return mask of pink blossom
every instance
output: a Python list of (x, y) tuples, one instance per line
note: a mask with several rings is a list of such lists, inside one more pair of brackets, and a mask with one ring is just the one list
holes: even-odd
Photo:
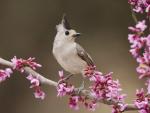
[(146, 13), (148, 13), (149, 15), (150, 9), (150, 4), (149, 4), (146, 9), (146, 11), (145, 9)]
[(145, 43), (140, 39), (139, 40), (135, 40), (133, 44), (132, 42), (131, 48), (137, 49), (141, 49)]
[(13, 73), (11, 69), (9, 68), (4, 69), (6, 70), (0, 70), (0, 82), (5, 81), (8, 77), (9, 79), (12, 73)]
[(69, 104), (70, 108), (72, 108), (76, 110), (80, 109), (79, 108), (78, 104), (79, 100), (79, 96), (71, 96), (69, 100)]
[(146, 44), (149, 48), (150, 46), (150, 36), (149, 34), (146, 38)]
[(124, 111), (126, 109), (127, 105), (127, 104), (120, 103), (117, 105), (113, 105), (112, 108), (113, 106), (112, 113), (120, 113)]
[(91, 111), (95, 111), (97, 104), (95, 100), (90, 100), (83, 96), (77, 95), (79, 96), (72, 95), (71, 97), (70, 95), (69, 104), (70, 108), (77, 110), (79, 109), (79, 103), (83, 104), (87, 109)]
[(70, 85), (67, 83), (63, 82), (63, 83), (58, 84), (57, 89), (57, 96), (61, 96), (60, 97), (64, 96), (68, 94), (72, 94), (72, 93), (74, 90), (74, 86), (70, 84)]
[(128, 35), (128, 39), (131, 44), (130, 54), (131, 53), (132, 54), (134, 58), (138, 58), (141, 57), (142, 53), (143, 55), (145, 45), (146, 43), (146, 38), (145, 37), (141, 37), (138, 33), (139, 32), (144, 32), (142, 31), (146, 28), (144, 24), (143, 26), (144, 21), (140, 22), (135, 26), (137, 27), (133, 29), (137, 29), (140, 31), (138, 31), (134, 34), (130, 34)]
[[(144, 19), (143, 21), (139, 21), (135, 26), (136, 27), (129, 26), (131, 27), (128, 27), (129, 30), (133, 32), (139, 33), (144, 31), (147, 27), (148, 26), (144, 23), (146, 22)], [(129, 36), (130, 36), (130, 35), (129, 34)]]
[(64, 74), (63, 71), (59, 71), (59, 76), (62, 80), (64, 78)]
[(141, 90), (137, 90), (136, 94), (137, 98), (134, 102), (135, 106), (137, 106), (138, 109), (139, 107), (139, 110), (140, 108), (139, 113), (150, 113), (149, 101), (148, 97), (145, 96), (144, 91), (142, 88)]
[(136, 25), (137, 26), (135, 26), (138, 30), (139, 28), (142, 33), (147, 27), (146, 23), (145, 25), (146, 21), (144, 19), (143, 21), (139, 21)]
[(145, 52), (147, 53), (143, 53), (143, 57), (146, 64), (150, 64), (150, 52)]
[(40, 85), (40, 81), (35, 77), (32, 76), (34, 75), (29, 74), (31, 75), (27, 76), (27, 78), (30, 82), (31, 84), (30, 88), (33, 88)]
[(93, 75), (95, 71), (96, 67), (97, 66), (87, 66), (83, 73), (84, 73), (85, 77), (91, 77), (91, 75)]
[(132, 55), (132, 56), (136, 58), (137, 56), (138, 58), (139, 53), (139, 49), (135, 48), (131, 49), (129, 51)]
[(13, 59), (11, 59), (11, 63), (12, 62), (14, 67), (12, 68), (15, 69), (16, 69), (22, 72), (24, 72), (24, 71), (23, 67), (28, 66), (35, 70), (37, 67), (41, 67), (41, 65), (35, 62), (34, 63), (35, 58), (31, 58), (31, 57), (26, 60), (25, 60), (21, 58), (19, 60), (15, 55)]
[[(100, 77), (104, 75), (100, 72), (99, 71), (94, 71), (93, 75), (90, 75), (89, 78), (90, 81), (95, 82), (101, 79), (102, 80), (102, 78)], [(100, 76), (101, 75), (101, 76)]]
[(147, 9), (149, 6), (149, 1), (147, 0), (128, 0), (128, 3), (131, 4), (132, 8), (133, 6), (133, 11), (137, 12), (138, 13), (148, 12), (147, 11), (149, 10)]
[(150, 79), (148, 79), (146, 84), (147, 86), (147, 94), (150, 94)]
[(42, 101), (45, 97), (45, 93), (39, 88), (41, 87), (35, 87), (35, 91), (34, 94), (35, 98), (40, 99), (42, 99)]
[(150, 75), (150, 67), (144, 64), (140, 64), (137, 68), (138, 69), (136, 69), (139, 74), (140, 74), (139, 78), (142, 78)]
[(144, 57), (138, 55), (138, 57), (136, 59), (137, 63), (142, 64), (144, 64), (145, 60)]
[(133, 10), (134, 11), (138, 13), (138, 12), (143, 13), (143, 9), (140, 7), (136, 6)]
[(135, 34), (129, 34), (128, 37), (128, 39), (130, 43), (134, 43), (134, 41), (139, 39), (139, 36)]
[(34, 94), (35, 98), (42, 99), (42, 101), (45, 97), (45, 93), (41, 90), (40, 86), (40, 82), (37, 77), (34, 77), (34, 76), (30, 74), (30, 76), (29, 74), (26, 78), (30, 81), (31, 85), (31, 86), (29, 87), (34, 89)]
[(87, 109), (91, 111), (95, 111), (95, 110), (97, 106), (97, 105), (96, 101), (93, 101), (89, 102), (85, 102), (84, 104)]

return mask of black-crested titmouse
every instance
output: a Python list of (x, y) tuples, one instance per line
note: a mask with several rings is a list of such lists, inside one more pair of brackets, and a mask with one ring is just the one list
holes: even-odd
[(76, 44), (75, 39), (79, 37), (80, 35), (80, 33), (78, 33), (73, 29), (72, 29), (67, 20), (66, 15), (63, 15), (63, 16), (62, 20), (60, 24), (56, 26), (57, 32), (57, 33), (54, 40), (53, 47), (53, 54), (57, 61), (61, 66), (63, 69), (69, 72), (74, 75), (75, 74), (84, 74), (84, 70), (85, 70), (87, 66), (94, 66), (93, 60), (92, 59), (88, 53), (77, 43)]

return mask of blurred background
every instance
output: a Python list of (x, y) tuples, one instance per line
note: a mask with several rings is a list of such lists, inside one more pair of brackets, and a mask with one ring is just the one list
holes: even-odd
[[(127, 0), (116, 0), (112, 1), (108, 0), (0, 0), (0, 56), (5, 59), (9, 60), (15, 55), (18, 57), (26, 58), (31, 57), (36, 57), (36, 61), (44, 66), (37, 71), (47, 76), (46, 77), (56, 81), (58, 80), (58, 70), (62, 69), (58, 64), (54, 58), (52, 54), (52, 46), (53, 42), (56, 32), (55, 26), (60, 22), (63, 13), (66, 13), (70, 22), (74, 29), (83, 34), (77, 41), (88, 51), (94, 60), (99, 70), (105, 73), (112, 71), (114, 72), (114, 79), (119, 79), (123, 89), (123, 93), (126, 93), (128, 96), (126, 102), (132, 103), (132, 98), (135, 98), (135, 92), (137, 88), (144, 87), (144, 82), (141, 80), (139, 80), (135, 69), (137, 65), (135, 61), (132, 57), (129, 52), (129, 44), (127, 39), (128, 31), (127, 27), (130, 25), (134, 25), (134, 23), (131, 16), (130, 7), (127, 2)], [(34, 98), (33, 92), (29, 87), (29, 81), (25, 79), (23, 75), (18, 72), (15, 72), (12, 77), (8, 80), (0, 84), (0, 112), (3, 113), (72, 113), (91, 113), (83, 107), (78, 111), (75, 111), (69, 108), (67, 104), (68, 100), (67, 97), (63, 98), (56, 98), (56, 91), (54, 87), (42, 86), (47, 95), (45, 100), (41, 101)], [(110, 113), (111, 110), (109, 106), (101, 104), (99, 106), (94, 113)], [(77, 76), (71, 78), (70, 82), (72, 82), (78, 87), (81, 83), (81, 76)], [(127, 113), (137, 113), (137, 111), (132, 112)], [(88, 80), (85, 85), (88, 86)]]

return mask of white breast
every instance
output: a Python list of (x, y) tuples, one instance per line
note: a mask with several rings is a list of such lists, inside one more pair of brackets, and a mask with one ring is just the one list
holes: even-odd
[(53, 48), (53, 53), (58, 63), (67, 71), (73, 74), (75, 74), (82, 73), (83, 71), (86, 67), (87, 66), (86, 62), (81, 59), (77, 54), (76, 47), (76, 43), (74, 42), (70, 43), (66, 43), (56, 42), (58, 43), (54, 43)]

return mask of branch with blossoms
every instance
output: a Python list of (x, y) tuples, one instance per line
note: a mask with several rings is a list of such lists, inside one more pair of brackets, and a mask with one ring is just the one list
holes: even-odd
[[(29, 80), (31, 84), (30, 88), (34, 88), (34, 94), (35, 98), (41, 99), (43, 100), (46, 96), (44, 92), (41, 87), (43, 84), (56, 87), (57, 91), (57, 96), (61, 97), (65, 96), (69, 96), (69, 106), (74, 109), (79, 109), (79, 103), (81, 103), (88, 109), (94, 111), (98, 103), (103, 103), (112, 106), (112, 113), (120, 113), (126, 111), (135, 110), (139, 110), (139, 108), (133, 104), (128, 104), (124, 103), (124, 99), (125, 95), (120, 93), (121, 90), (120, 85), (118, 80), (116, 80), (116, 81), (112, 79), (112, 73), (104, 74), (100, 72), (95, 70), (95, 67), (88, 67), (85, 71), (85, 76), (91, 81), (91, 85), (89, 88), (89, 90), (83, 89), (79, 94), (78, 89), (79, 88), (76, 88), (71, 84), (66, 81), (64, 81), (64, 76), (63, 71), (59, 71), (60, 82), (56, 82), (52, 80), (46, 78), (42, 75), (38, 73), (35, 71), (37, 67), (41, 67), (41, 65), (34, 62), (34, 58), (30, 58), (26, 60), (22, 59), (23, 58), (17, 59), (19, 58), (15, 57), (10, 62), (1, 58), (0, 59), (0, 64), (9, 67), (4, 70), (0, 70), (0, 82), (2, 82), (6, 80), (6, 79), (10, 77), (14, 70), (19, 71), (20, 71), (21, 74), (25, 73), (25, 77)], [(142, 92), (141, 92), (137, 94), (139, 95), (144, 93)]]
[[(44, 100), (46, 95), (45, 93), (42, 89), (42, 85), (46, 85), (53, 86), (56, 88), (58, 97), (68, 96), (69, 98), (69, 107), (74, 109), (77, 110), (79, 109), (79, 104), (83, 105), (86, 108), (90, 110), (94, 111), (99, 103), (103, 103), (108, 105), (112, 107), (112, 113), (121, 113), (127, 111), (139, 110), (137, 111), (140, 113), (150, 113), (150, 36), (149, 31), (150, 25), (149, 27), (150, 19), (149, 20), (150, 12), (150, 0), (128, 0), (129, 4), (131, 5), (132, 15), (136, 25), (134, 26), (130, 26), (129, 29), (131, 33), (128, 36), (129, 41), (131, 45), (130, 53), (131, 53), (133, 57), (134, 57), (139, 65), (136, 69), (139, 75), (139, 79), (147, 78), (146, 79), (147, 92), (143, 90), (145, 89), (137, 90), (136, 93), (136, 97), (133, 101), (133, 104), (128, 104), (124, 102), (126, 95), (121, 93), (122, 90), (120, 86), (119, 80), (113, 80), (112, 73), (104, 74), (97, 70), (95, 66), (88, 66), (84, 71), (84, 77), (88, 79), (90, 81), (90, 85), (88, 89), (82, 89), (81, 91), (72, 84), (68, 82), (65, 78), (63, 71), (59, 71), (58, 74), (59, 78), (58, 82), (45, 78), (45, 77), (37, 72), (36, 71), (37, 68), (41, 67), (41, 65), (35, 62), (35, 58), (29, 58), (26, 60), (21, 58), (17, 58), (16, 56), (9, 61), (5, 60), (2, 58), (0, 58), (0, 65), (3, 65), (8, 67), (8, 68), (0, 70), (0, 83), (5, 81), (6, 80), (11, 77), (13, 71), (18, 71), (22, 74), (26, 73), (25, 74), (25, 76), (29, 81), (31, 85), (29, 87), (33, 89), (35, 98)], [(138, 14), (143, 15), (144, 19), (140, 20), (139, 21), (136, 15)]]

